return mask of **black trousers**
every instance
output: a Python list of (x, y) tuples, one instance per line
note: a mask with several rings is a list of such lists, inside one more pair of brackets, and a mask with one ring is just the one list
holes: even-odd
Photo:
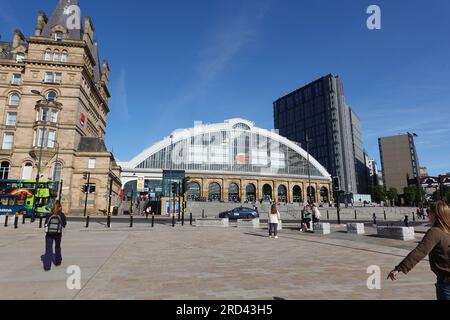
[(269, 224), (269, 236), (277, 236), (278, 234), (278, 224), (270, 223)]

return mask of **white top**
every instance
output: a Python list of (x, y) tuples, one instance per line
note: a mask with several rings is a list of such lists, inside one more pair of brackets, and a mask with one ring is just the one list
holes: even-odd
[(273, 214), (269, 212), (269, 223), (275, 224), (279, 224), (280, 220), (281, 220), (281, 216), (279, 211), (277, 211), (277, 214)]
[(314, 216), (315, 218), (320, 220), (321, 219), (321, 215), (320, 210), (316, 207), (313, 208)]

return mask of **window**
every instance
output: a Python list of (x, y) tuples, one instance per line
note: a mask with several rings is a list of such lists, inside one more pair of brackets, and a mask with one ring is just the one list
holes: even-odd
[(35, 144), (39, 147), (43, 146), (43, 144), (45, 136), (45, 130), (43, 129), (39, 129), (38, 132), (38, 137), (37, 144)]
[(47, 108), (43, 108), (41, 113), (41, 117), (40, 121), (46, 122), (48, 121), (48, 117), (49, 109)]
[(8, 111), (7, 115), (7, 119), (6, 124), (8, 126), (15, 126), (16, 124), (17, 117), (17, 113), (9, 113)]
[(58, 112), (54, 110), (52, 110), (51, 115), (51, 120), (49, 120), (53, 123), (57, 123), (58, 117)]
[(9, 104), (11, 106), (19, 106), (20, 100), (20, 95), (16, 93), (14, 93), (10, 95)]
[(6, 133), (5, 132), (3, 141), (3, 145), (2, 149), (5, 150), (12, 150), (13, 146), (14, 134), (12, 133)]
[(51, 50), (49, 49), (48, 48), (45, 52), (45, 58), (44, 56), (45, 61), (51, 61)]
[(59, 62), (60, 58), (60, 54), (58, 50), (55, 50), (53, 54), (53, 61), (55, 62)]
[(53, 181), (58, 182), (62, 181), (61, 180), (62, 166), (62, 164), (58, 162), (59, 163), (55, 163), (54, 167), (53, 176)]
[(68, 60), (68, 55), (67, 51), (63, 51), (61, 55), (61, 62), (67, 62)]
[(47, 83), (53, 83), (53, 73), (49, 72), (46, 72), (44, 82)]
[(16, 56), (16, 62), (18, 63), (23, 62), (23, 61), (25, 58), (25, 54), (23, 53), (17, 53)]
[(22, 179), (25, 180), (31, 180), (32, 176), (32, 173), (33, 167), (32, 163), (26, 163), (23, 169)]
[(89, 159), (88, 165), (88, 169), (95, 169), (96, 167), (96, 159)]
[(22, 78), (21, 74), (14, 74), (13, 77), (12, 84), (16, 85), (20, 85), (21, 84)]
[(56, 92), (52, 91), (50, 91), (47, 95), (47, 100), (50, 101), (55, 102), (57, 98), (57, 96)]
[(52, 148), (52, 150), (55, 146), (56, 136), (56, 131), (52, 130), (49, 130), (48, 137), (48, 142), (47, 146), (48, 148)]
[(55, 35), (55, 41), (62, 41), (63, 37), (63, 33), (61, 32), (56, 32)]
[(9, 176), (10, 165), (9, 162), (5, 161), (3, 162), (1, 162), (0, 169), (0, 180), (7, 180)]
[(61, 84), (62, 80), (62, 73), (55, 73), (54, 82), (54, 83)]

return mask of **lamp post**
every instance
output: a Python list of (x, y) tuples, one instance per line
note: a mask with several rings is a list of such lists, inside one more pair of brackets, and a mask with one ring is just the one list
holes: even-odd
[[(308, 188), (307, 192), (308, 196), (308, 201), (311, 201), (312, 197), (311, 192), (312, 191), (311, 184), (310, 162), (309, 144), (310, 140), (308, 134), (306, 136), (307, 154), (307, 163), (308, 181)], [(311, 231), (314, 231), (314, 212), (312, 212), (311, 219)]]
[[(173, 216), (175, 216), (175, 195), (173, 196), (174, 198), (172, 201), (173, 177), (172, 178), (173, 173), (173, 135), (170, 135), (171, 144), (170, 151), (170, 176), (169, 191), (170, 189), (169, 199), (170, 203), (172, 203), (173, 208), (170, 210)], [(172, 202), (173, 200), (173, 204)]]
[[(43, 123), (43, 128), (38, 130), (42, 130), (42, 136), (40, 142), (40, 147), (38, 164), (37, 171), (35, 190), (35, 197), (33, 203), (31, 222), (34, 223), (35, 219), (36, 209), (36, 197), (39, 186), (41, 170), (42, 158), (43, 151), (45, 139), (45, 133), (46, 129), (47, 119), (44, 120), (46, 121), (42, 121)], [(47, 98), (41, 94), (41, 92), (37, 90), (32, 90), (31, 92), (36, 95), (38, 95), (44, 99), (40, 101), (45, 101), (45, 105), (48, 111), (49, 102)]]

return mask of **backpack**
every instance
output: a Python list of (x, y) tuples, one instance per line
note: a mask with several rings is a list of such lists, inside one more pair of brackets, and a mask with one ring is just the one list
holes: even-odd
[(62, 221), (60, 217), (58, 216), (53, 215), (49, 220), (46, 230), (47, 235), (54, 236), (62, 234)]

